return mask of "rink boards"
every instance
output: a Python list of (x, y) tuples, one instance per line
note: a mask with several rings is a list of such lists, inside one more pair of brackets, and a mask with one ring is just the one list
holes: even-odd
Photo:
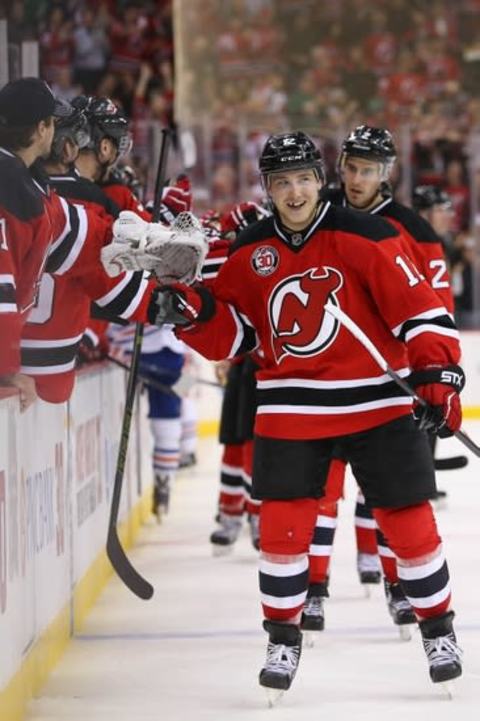
[[(39, 401), (24, 414), (18, 413), (18, 397), (2, 393), (0, 401), (0, 721), (15, 721), (22, 718), (26, 700), (36, 693), (60, 657), (71, 635), (78, 629), (112, 571), (104, 550), (125, 394), (125, 372), (112, 366), (98, 365), (79, 375), (74, 393), (69, 403), (53, 405)], [(150, 513), (151, 482), (151, 438), (148, 425), (146, 397), (138, 397), (132, 424), (120, 509), (121, 539), (126, 548), (132, 544), (140, 526)], [(219, 391), (205, 387), (198, 392), (202, 416), (201, 431), (208, 432), (215, 428), (220, 400)]]
[[(40, 402), (23, 415), (19, 414), (17, 397), (0, 397), (0, 648), (0, 721), (15, 721), (22, 718), (26, 700), (36, 693), (61, 655), (72, 634), (81, 627), (82, 622), (112, 571), (104, 552), (109, 508), (125, 393), (125, 374), (118, 368), (98, 367), (79, 376), (73, 397), (68, 404), (53, 405)], [(149, 515), (151, 483), (150, 457), (151, 443), (146, 414), (146, 399), (142, 396), (138, 401), (133, 421), (121, 505), (122, 541), (126, 547), (132, 544), (140, 525)], [(480, 418), (480, 333), (463, 333), (462, 341), (467, 384), (463, 397), (466, 418)], [(216, 428), (221, 397), (218, 390), (198, 385), (201, 430), (209, 433)], [(199, 372), (202, 377), (212, 379), (211, 366), (202, 360)]]

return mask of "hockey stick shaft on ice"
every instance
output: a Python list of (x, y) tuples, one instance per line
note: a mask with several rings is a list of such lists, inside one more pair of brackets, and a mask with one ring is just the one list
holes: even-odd
[[(108, 557), (115, 571), (128, 588), (136, 595), (145, 600), (152, 597), (154, 590), (151, 584), (139, 574), (130, 562), (120, 542), (117, 526), (126, 459), (137, 384), (138, 369), (142, 344), (144, 327), (142, 323), (137, 323), (135, 333), (125, 403), (112, 497), (106, 548)], [(154, 205), (152, 213), (152, 222), (158, 222), (160, 212), (162, 191), (166, 180), (166, 167), (171, 138), (171, 132), (167, 129), (162, 129), (162, 142), (155, 186)]]
[[(324, 309), (345, 327), (349, 330), (352, 335), (361, 343), (374, 359), (380, 367), (405, 393), (409, 395), (420, 405), (424, 407), (428, 405), (426, 401), (418, 395), (412, 387), (391, 368), (386, 360), (371, 340), (355, 322), (355, 321), (337, 306), (332, 303), (326, 303)], [(480, 447), (461, 429), (454, 432), (454, 436), (459, 440), (477, 456), (480, 457)]]

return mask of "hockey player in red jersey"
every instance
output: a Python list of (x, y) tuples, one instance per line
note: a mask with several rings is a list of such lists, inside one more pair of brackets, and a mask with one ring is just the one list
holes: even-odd
[[(218, 379), (224, 386), (220, 423), (219, 440), (224, 447), (220, 466), (220, 486), (216, 519), (218, 526), (210, 535), (214, 555), (221, 555), (232, 550), (241, 530), (244, 517), (246, 516), (253, 547), (258, 550), (259, 540), (259, 501), (253, 498), (251, 484), (253, 453), (253, 432), (255, 413), (255, 373), (258, 368), (258, 353), (238, 357), (232, 361), (223, 361), (217, 365), (216, 371)], [(237, 204), (229, 211), (220, 215), (211, 210), (205, 217), (205, 223), (214, 231), (218, 232), (228, 248), (240, 232), (270, 213), (253, 202), (243, 202)], [(220, 263), (214, 272), (213, 264), (209, 264), (208, 283), (211, 283), (218, 272)], [(219, 257), (212, 253), (212, 260)]]
[[(414, 422), (411, 399), (379, 369), (371, 357), (323, 308), (327, 301), (339, 306), (361, 326), (400, 376), (408, 376), (430, 408), (421, 421), (440, 433), (451, 433), (461, 427), (460, 391), (463, 384), (458, 336), (453, 320), (407, 254), (401, 233), (384, 219), (340, 207), (319, 199), (324, 177), (321, 154), (308, 136), (299, 132), (269, 137), (260, 158), (260, 170), (275, 214), (242, 232), (211, 290), (177, 284), (160, 289), (150, 310), (151, 320), (176, 323), (179, 337), (212, 361), (235, 356), (260, 345), (265, 355), (262, 369), (258, 372), (253, 491), (262, 501), (260, 519), (260, 589), (268, 639), (267, 660), (260, 673), (259, 684), (277, 692), (289, 688), (298, 667), (302, 637), (299, 624), (308, 589), (308, 554), (317, 512), (334, 451), (339, 445), (398, 561), (400, 583), (417, 616), (433, 683), (441, 682), (461, 675), (461, 653), (455, 638), (448, 569), (429, 499), (435, 495), (434, 469), (427, 439)], [(462, 381), (455, 385), (446, 382), (445, 368), (454, 369)]]
[[(362, 125), (355, 128), (343, 141), (339, 163), (339, 171), (342, 183), (340, 189), (324, 191), (322, 195), (333, 203), (387, 218), (401, 233), (408, 245), (408, 251), (420, 272), (428, 281), (437, 294), (441, 303), (452, 313), (453, 301), (446, 261), (441, 239), (427, 221), (410, 208), (398, 203), (393, 197), (389, 183), (390, 175), (396, 159), (396, 151), (392, 135), (387, 129)], [(407, 626), (415, 621), (414, 613), (403, 593), (399, 582), (394, 555), (380, 530), (376, 529), (372, 513), (360, 492), (357, 500), (355, 524), (360, 553), (357, 560), (359, 574), (370, 566), (374, 571), (377, 560), (377, 546), (382, 564), (388, 609), (403, 638), (409, 638)], [(329, 551), (332, 549), (334, 530), (331, 513), (321, 503), (315, 532), (317, 544), (321, 536), (330, 536)], [(313, 559), (313, 566), (318, 566), (313, 574), (315, 582), (325, 582), (328, 569), (328, 554)], [(335, 518), (335, 506), (329, 506)]]
[[(91, 302), (96, 302), (105, 314), (113, 319), (139, 318), (144, 321), (150, 295), (156, 283), (145, 278), (142, 273), (125, 273), (114, 279), (107, 275), (99, 259), (99, 250), (111, 241), (114, 218), (108, 211), (117, 214), (117, 209), (93, 182), (80, 178), (73, 165), (80, 148), (90, 141), (89, 127), (83, 111), (75, 107), (69, 116), (60, 121), (54, 137), (53, 152), (45, 162), (50, 181), (62, 196), (65, 191), (70, 202), (61, 197), (57, 198), (68, 217), (68, 229), (72, 237), (72, 246), (80, 245), (87, 250), (66, 267), (64, 274), (60, 276), (45, 272), (41, 279), (37, 301), (23, 329), (21, 341), (21, 370), (35, 379), (38, 394), (44, 400), (55, 403), (67, 401), (73, 390), (78, 349), (89, 320)], [(89, 261), (97, 248), (95, 264)]]
[(41, 276), (47, 262), (48, 253), (53, 251), (51, 267), (56, 273), (68, 256), (68, 234), (65, 230), (65, 217), (56, 197), (51, 194), (37, 161), (50, 153), (54, 132), (54, 118), (70, 113), (68, 107), (56, 100), (46, 83), (37, 78), (23, 78), (9, 83), (0, 90), (0, 320), (3, 340), (0, 357), (0, 383), (19, 389), (21, 409), (26, 409), (36, 398), (35, 382), (20, 370), (20, 338), (25, 321), (35, 301)]

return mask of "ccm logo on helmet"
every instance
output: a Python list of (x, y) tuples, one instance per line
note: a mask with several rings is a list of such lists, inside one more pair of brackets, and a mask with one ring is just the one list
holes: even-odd
[(339, 306), (336, 295), (343, 284), (343, 276), (337, 269), (324, 266), (319, 268), (312, 268), (300, 275), (291, 276), (285, 279), (274, 288), (270, 297), (268, 306), (270, 323), (272, 330), (272, 348), (278, 364), (286, 355), (304, 357), (313, 356), (327, 349), (336, 338), (339, 328), (339, 322), (324, 311), (324, 306), (327, 301)]

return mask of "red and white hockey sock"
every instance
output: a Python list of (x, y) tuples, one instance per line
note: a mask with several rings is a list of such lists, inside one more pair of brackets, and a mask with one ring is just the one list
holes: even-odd
[(221, 463), (220, 476), (219, 511), (228, 515), (239, 515), (243, 514), (245, 505), (245, 493), (243, 475), (243, 448), (242, 444), (225, 444)]
[(377, 555), (378, 553), (376, 534), (376, 522), (373, 516), (371, 509), (366, 505), (364, 496), (359, 489), (356, 502), (354, 522), (357, 547), (357, 552), (362, 554)]
[(382, 567), (384, 577), (391, 583), (398, 583), (397, 562), (395, 555), (389, 546), (382, 532), (377, 527), (376, 532), (376, 537), (379, 557)]
[(323, 498), (319, 505), (313, 536), (309, 550), (310, 572), (310, 583), (326, 583), (328, 579), (328, 574), (337, 523), (338, 503), (322, 503)]
[(262, 500), (260, 515), (260, 546), (259, 581), (262, 605), (265, 618), (273, 621), (299, 623), (309, 584), (309, 563), (307, 555), (316, 518), (318, 500), (305, 498), (286, 501)]
[(427, 501), (413, 506), (395, 509), (375, 509), (374, 514), (379, 525), (397, 558), (398, 576), (403, 590), (419, 619), (434, 617), (445, 613), (450, 606), (451, 594), (448, 566), (443, 551), (431, 505)]

